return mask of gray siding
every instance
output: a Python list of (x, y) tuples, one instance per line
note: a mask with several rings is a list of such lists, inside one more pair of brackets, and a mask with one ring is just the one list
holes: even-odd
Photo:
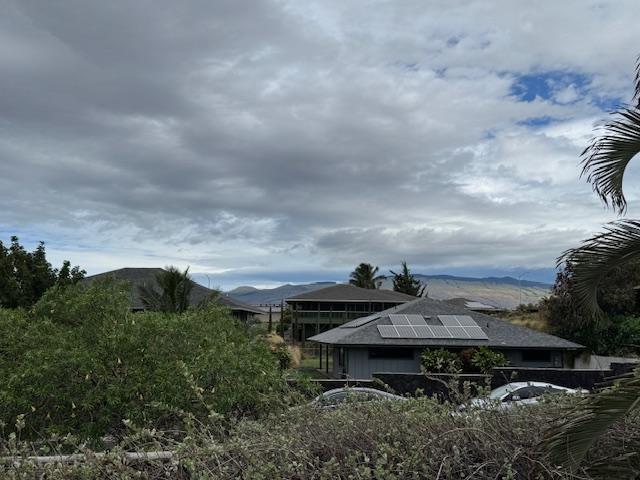
[(345, 348), (347, 359), (346, 359), (348, 374), (351, 378), (358, 379), (371, 379), (373, 373), (381, 372), (416, 373), (420, 373), (420, 350), (413, 348), (413, 359), (391, 359), (369, 358), (369, 348)]

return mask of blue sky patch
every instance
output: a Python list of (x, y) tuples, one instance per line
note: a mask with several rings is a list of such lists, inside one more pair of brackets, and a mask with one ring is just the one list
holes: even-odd
[(557, 120), (552, 117), (548, 116), (541, 116), (539, 117), (534, 117), (528, 118), (522, 121), (517, 122), (518, 125), (532, 127), (541, 127), (546, 126)]
[(562, 71), (549, 71), (530, 74), (521, 75), (517, 77), (511, 88), (511, 94), (522, 101), (529, 102), (533, 101), (537, 98), (550, 101), (554, 103), (572, 103), (570, 97), (567, 97), (567, 101), (559, 101), (558, 95), (572, 88), (580, 99), (584, 96), (591, 82), (590, 77), (581, 73)]

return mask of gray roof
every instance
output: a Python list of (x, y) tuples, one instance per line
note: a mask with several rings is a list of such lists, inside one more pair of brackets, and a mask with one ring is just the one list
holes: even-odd
[[(155, 288), (157, 285), (155, 278), (157, 274), (164, 270), (160, 268), (123, 268), (116, 270), (110, 271), (87, 277), (83, 281), (93, 281), (108, 278), (113, 278), (120, 280), (127, 281), (132, 284), (131, 299), (131, 308), (135, 310), (145, 309), (138, 291), (138, 286), (149, 285)], [(260, 314), (265, 312), (255, 307), (225, 295), (221, 295), (216, 298), (217, 302), (229, 308), (233, 311), (242, 311), (255, 314)], [(194, 306), (200, 304), (211, 296), (217, 292), (192, 281), (193, 286), (190, 297), (190, 304)]]
[(416, 297), (402, 293), (384, 289), (367, 289), (358, 287), (348, 284), (338, 284), (332, 286), (300, 294), (286, 299), (287, 302), (292, 301), (337, 301), (350, 302), (405, 303), (416, 299)]
[[(469, 310), (453, 304), (428, 298), (422, 298), (366, 317), (370, 321), (360, 326), (354, 326), (363, 323), (365, 319), (357, 319), (309, 338), (308, 340), (324, 344), (358, 346), (432, 346), (467, 347), (483, 345), (496, 348), (522, 348), (573, 349), (583, 349), (583, 346), (558, 337), (524, 327), (515, 325), (503, 320), (487, 315)], [(392, 325), (389, 315), (394, 313), (417, 314), (432, 318), (427, 319), (427, 324), (439, 324), (438, 315), (467, 315), (473, 318), (487, 335), (489, 340), (414, 338), (382, 338), (376, 325)]]

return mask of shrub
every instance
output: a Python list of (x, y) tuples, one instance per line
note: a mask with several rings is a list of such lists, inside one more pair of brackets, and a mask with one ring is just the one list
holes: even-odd
[(128, 288), (120, 283), (108, 282), (55, 288), (46, 294), (31, 311), (0, 311), (0, 421), (12, 426), (18, 414), (26, 414), (26, 421), (34, 435), (44, 432), (75, 433), (85, 436), (96, 436), (121, 429), (123, 418), (142, 424), (161, 425), (167, 421), (176, 422), (175, 411), (184, 411), (204, 420), (212, 411), (233, 415), (261, 415), (280, 403), (285, 385), (274, 358), (265, 342), (248, 338), (226, 311), (214, 305), (188, 311), (182, 314), (132, 313), (128, 312)]
[(442, 349), (430, 350), (432, 349), (427, 349), (422, 353), (421, 360), (421, 364), (423, 372), (428, 373), (457, 373), (461, 371), (462, 365), (457, 355), (449, 351)]
[(508, 362), (504, 354), (492, 350), (482, 345), (471, 357), (471, 364), (481, 372), (485, 374), (491, 373), (492, 369), (496, 367), (507, 366)]
[[(51, 464), (45, 467), (28, 464), (0, 466), (0, 476), (12, 478), (82, 479), (93, 478), (131, 478), (170, 479), (204, 478), (227, 479), (347, 479), (360, 480), (385, 479), (544, 479), (635, 478), (640, 468), (640, 457), (634, 454), (640, 441), (640, 418), (638, 412), (619, 422), (592, 448), (584, 467), (609, 466), (624, 463), (631, 474), (627, 477), (615, 472), (605, 473), (581, 469), (572, 471), (554, 466), (539, 446), (547, 428), (560, 418), (574, 399), (565, 397), (562, 403), (552, 403), (506, 411), (473, 410), (473, 414), (465, 415), (425, 398), (400, 402), (369, 402), (361, 404), (347, 404), (334, 410), (305, 407), (293, 409), (283, 416), (273, 416), (256, 421), (242, 419), (227, 433), (220, 433), (218, 425), (206, 426), (178, 445), (163, 438), (160, 433), (150, 433), (122, 441), (121, 448), (130, 450), (134, 447), (178, 452), (173, 462), (121, 462), (116, 451), (104, 457), (95, 457), (83, 464)], [(0, 455), (7, 453), (0, 441)]]
[(272, 351), (278, 361), (279, 366), (280, 370), (285, 370), (289, 369), (292, 363), (292, 357), (291, 353), (286, 345), (281, 344)]

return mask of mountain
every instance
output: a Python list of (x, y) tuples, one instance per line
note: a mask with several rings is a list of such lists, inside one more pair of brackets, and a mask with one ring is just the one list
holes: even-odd
[[(418, 274), (414, 276), (427, 286), (426, 290), (431, 298), (442, 300), (461, 298), (484, 303), (499, 308), (512, 309), (521, 303), (537, 303), (543, 297), (549, 294), (552, 285), (543, 283), (516, 279), (511, 277), (493, 277), (481, 278), (459, 277), (447, 275), (422, 275)], [(294, 285), (288, 284), (272, 289), (257, 289), (253, 287), (239, 287), (229, 292), (228, 295), (244, 302), (255, 305), (264, 304), (279, 304), (282, 299), (329, 286), (336, 282), (318, 282), (310, 284)], [(383, 289), (392, 289), (392, 278), (388, 277), (382, 284)]]
[(253, 305), (279, 304), (282, 299), (289, 298), (299, 294), (304, 293), (323, 288), (336, 284), (336, 282), (318, 282), (310, 284), (303, 284), (297, 285), (287, 284), (271, 289), (258, 289), (248, 286), (240, 286), (226, 293), (234, 298)]

